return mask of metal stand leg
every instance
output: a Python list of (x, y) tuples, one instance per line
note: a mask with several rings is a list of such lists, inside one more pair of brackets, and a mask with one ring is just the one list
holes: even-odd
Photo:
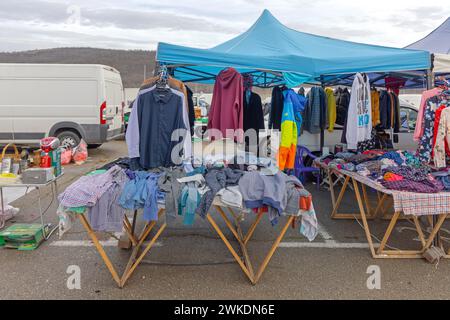
[(0, 215), (0, 229), (2, 229), (5, 225), (6, 221), (5, 220), (5, 214), (4, 216), (5, 210), (3, 194), (3, 189), (4, 188), (0, 187), (0, 193), (1, 203), (1, 207), (2, 211)]

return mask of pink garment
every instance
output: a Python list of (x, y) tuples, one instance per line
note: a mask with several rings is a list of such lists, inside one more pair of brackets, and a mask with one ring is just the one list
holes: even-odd
[(419, 141), (422, 136), (424, 131), (423, 124), (424, 110), (425, 112), (426, 103), (428, 99), (441, 93), (442, 89), (438, 88), (436, 88), (423, 92), (420, 107), (418, 113), (415, 131), (414, 134), (414, 139), (415, 141)]
[[(242, 144), (244, 138), (243, 125), (243, 99), (244, 95), (243, 82), (243, 77), (233, 68), (227, 68), (220, 72), (216, 79), (209, 116), (208, 129), (219, 129), (222, 133), (222, 138), (233, 138), (227, 136), (227, 129), (237, 130), (234, 135), (234, 140)], [(210, 132), (210, 139), (218, 139), (213, 135), (215, 134)]]

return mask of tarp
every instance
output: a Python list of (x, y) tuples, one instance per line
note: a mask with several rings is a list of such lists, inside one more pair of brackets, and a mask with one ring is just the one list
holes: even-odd
[(450, 17), (446, 21), (424, 38), (406, 47), (406, 48), (411, 49), (424, 50), (429, 52), (435, 54), (434, 63), (434, 73), (450, 73)]
[(442, 54), (435, 54), (434, 63), (434, 72), (438, 74), (442, 73), (446, 73), (446, 74), (450, 73), (450, 55)]
[[(276, 83), (283, 82), (292, 87), (302, 83), (319, 81), (321, 76), (345, 74), (360, 72), (370, 73), (415, 70), (424, 70), (430, 68), (430, 58), (428, 52), (370, 45), (334, 39), (301, 32), (286, 27), (266, 9), (253, 26), (247, 31), (233, 39), (210, 49), (200, 49), (162, 43), (158, 44), (157, 57), (158, 62), (179, 66), (175, 69), (175, 76), (181, 80), (208, 83), (213, 83), (216, 75), (223, 69), (227, 67), (233, 67), (242, 73), (249, 72), (255, 72), (256, 84), (271, 82)], [(261, 73), (260, 70), (269, 70), (275, 73)]]
[(428, 51), (432, 53), (439, 54), (450, 54), (450, 17), (445, 22), (432, 32), (424, 38), (406, 47), (406, 48), (410, 49), (423, 50)]

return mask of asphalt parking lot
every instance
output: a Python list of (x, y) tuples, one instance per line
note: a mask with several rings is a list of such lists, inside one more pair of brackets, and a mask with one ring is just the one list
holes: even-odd
[[(355, 220), (346, 221), (330, 219), (331, 206), (330, 193), (324, 189), (317, 191), (314, 185), (307, 185), (308, 189), (313, 193), (314, 203), (320, 226), (320, 234), (314, 242), (310, 242), (299, 234), (298, 229), (290, 229), (258, 284), (252, 286), (232, 258), (225, 246), (206, 222), (197, 217), (194, 228), (186, 228), (180, 223), (170, 224), (154, 248), (123, 289), (117, 287), (79, 222), (62, 240), (56, 234), (34, 252), (23, 252), (4, 249), (0, 250), (0, 298), (5, 299), (449, 299), (450, 261), (444, 259), (437, 265), (432, 265), (421, 259), (379, 260), (372, 259), (363, 229)], [(64, 176), (59, 185), (59, 192), (84, 174), (108, 162), (126, 154), (126, 146), (124, 141), (113, 141), (91, 152), (89, 161), (84, 165), (66, 167)], [(270, 246), (280, 226), (273, 228), (265, 217), (250, 246), (250, 253), (259, 264)], [(396, 227), (390, 246), (397, 248), (419, 244), (413, 225), (407, 221), (403, 221)], [(14, 222), (31, 222), (38, 218), (36, 206), (37, 196), (35, 192), (31, 192), (12, 204), (22, 210)], [(125, 268), (130, 252), (117, 248), (117, 239), (106, 233), (99, 236), (107, 243), (106, 250), (112, 261), (121, 272)], [(69, 266), (79, 266), (81, 273), (81, 288), (70, 290), (67, 285)], [(51, 189), (45, 191), (44, 208), (49, 207), (45, 217), (46, 221), (57, 223), (56, 210), (57, 204), (51, 201)], [(372, 265), (379, 267), (381, 289), (371, 289), (367, 288), (368, 270)], [(381, 238), (388, 222), (382, 220), (370, 221), (374, 236)], [(357, 211), (356, 202), (349, 196), (344, 199), (343, 209)], [(248, 217), (243, 226), (249, 226), (253, 217)], [(450, 225), (443, 228), (450, 231)], [(449, 236), (444, 230), (443, 237)]]

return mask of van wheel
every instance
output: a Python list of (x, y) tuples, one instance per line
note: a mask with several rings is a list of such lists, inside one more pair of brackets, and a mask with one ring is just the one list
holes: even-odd
[(101, 146), (103, 145), (101, 144), (89, 144), (88, 147), (90, 149), (96, 149), (100, 147)]
[(57, 138), (60, 140), (62, 148), (63, 147), (74, 148), (78, 146), (79, 145), (81, 140), (80, 136), (77, 134), (71, 131), (63, 131), (57, 135)]

